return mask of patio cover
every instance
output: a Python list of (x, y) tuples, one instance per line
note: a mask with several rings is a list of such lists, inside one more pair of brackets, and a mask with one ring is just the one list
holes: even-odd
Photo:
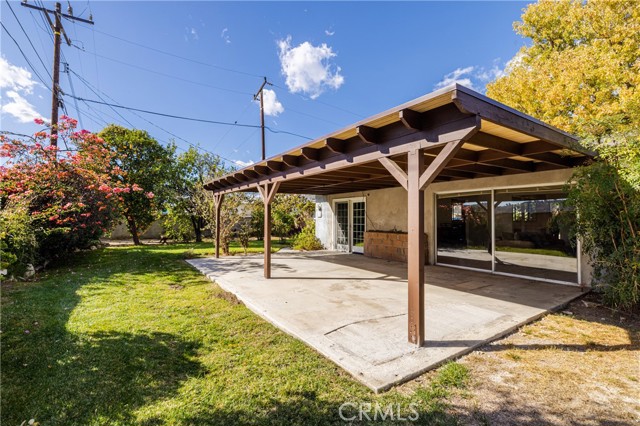
[[(577, 138), (465, 87), (455, 84), (358, 122), (345, 128), (206, 183), (205, 188), (213, 192), (217, 206), (216, 224), (219, 220), (220, 208), (225, 194), (241, 191), (259, 192), (265, 205), (265, 277), (270, 278), (270, 205), (276, 192), (325, 195), (403, 186), (408, 193), (408, 229), (409, 341), (418, 345), (424, 342), (423, 318), (424, 248), (424, 190), (431, 182), (471, 179), (481, 177), (525, 173), (573, 167), (583, 164), (594, 154), (580, 147)], [(219, 231), (216, 231), (216, 257), (219, 256)]]

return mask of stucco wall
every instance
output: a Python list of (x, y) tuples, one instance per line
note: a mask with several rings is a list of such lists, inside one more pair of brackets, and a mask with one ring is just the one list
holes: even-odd
[[(334, 231), (334, 219), (333, 204), (335, 200), (349, 198), (362, 197), (366, 199), (366, 224), (367, 230), (376, 231), (387, 231), (392, 230), (407, 231), (407, 193), (402, 187), (386, 189), (356, 192), (326, 196), (317, 196), (316, 201), (316, 235), (327, 249), (335, 250)], [(435, 221), (434, 217), (435, 197), (436, 193), (453, 192), (463, 192), (482, 189), (505, 188), (521, 186), (550, 185), (563, 184), (570, 179), (573, 170), (567, 169), (550, 171), (445, 182), (431, 184), (425, 191), (425, 231), (428, 235), (429, 247), (429, 264), (435, 263)], [(584, 255), (581, 263), (582, 283), (589, 284), (591, 275), (591, 270)]]

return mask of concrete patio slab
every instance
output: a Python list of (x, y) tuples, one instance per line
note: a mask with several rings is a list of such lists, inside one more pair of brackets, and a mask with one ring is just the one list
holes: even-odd
[(272, 259), (272, 280), (263, 278), (262, 256), (238, 256), (221, 258), (192, 259), (188, 262), (227, 291), (232, 292), (252, 310), (284, 331), (300, 339), (333, 361), (375, 392), (379, 392), (424, 373), (450, 359), (458, 357), (485, 343), (509, 333), (518, 327), (564, 305), (581, 294), (581, 288), (437, 266), (426, 266), (425, 271), (425, 315), (426, 343), (418, 348), (407, 342), (407, 299), (406, 264), (332, 252), (275, 254)]

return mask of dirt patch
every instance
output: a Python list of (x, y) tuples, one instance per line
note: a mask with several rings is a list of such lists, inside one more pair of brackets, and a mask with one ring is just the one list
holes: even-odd
[(214, 297), (225, 300), (231, 304), (232, 305), (241, 305), (243, 304), (234, 294), (221, 289), (220, 289), (213, 294)]
[(589, 295), (572, 303), (561, 313), (551, 314), (503, 339), (492, 343), (458, 361), (469, 368), (471, 380), (468, 388), (454, 397), (451, 403), (453, 412), (458, 415), (463, 424), (478, 425), (541, 425), (545, 424), (598, 425), (630, 425), (640, 420), (640, 317), (613, 311), (601, 305), (597, 296)]

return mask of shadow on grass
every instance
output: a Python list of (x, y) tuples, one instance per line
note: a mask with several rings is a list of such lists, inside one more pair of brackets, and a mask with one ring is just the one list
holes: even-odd
[[(192, 425), (214, 425), (218, 426), (229, 425), (265, 426), (276, 425), (366, 425), (373, 424), (396, 425), (417, 425), (452, 426), (457, 424), (456, 420), (445, 413), (443, 404), (431, 402), (422, 404), (418, 402), (386, 403), (376, 403), (374, 398), (363, 400), (347, 400), (338, 402), (321, 399), (315, 391), (290, 391), (280, 396), (286, 400), (274, 399), (267, 399), (257, 406), (233, 408), (228, 405), (205, 408), (196, 413), (180, 419), (179, 424)], [(156, 426), (165, 424), (164, 419), (152, 418), (140, 423), (145, 426)]]
[[(44, 425), (129, 424), (135, 423), (135, 411), (146, 404), (175, 394), (183, 381), (189, 377), (204, 374), (204, 369), (196, 359), (199, 344), (185, 340), (178, 335), (155, 332), (126, 332), (116, 331), (73, 333), (68, 330), (69, 319), (75, 307), (80, 303), (79, 290), (88, 286), (95, 287), (95, 293), (99, 293), (105, 279), (122, 272), (136, 273), (136, 268), (131, 265), (120, 265), (123, 256), (101, 255), (97, 252), (84, 254), (48, 273), (41, 282), (11, 284), (10, 288), (3, 284), (2, 325), (2, 379), (1, 424), (18, 425), (32, 418)], [(79, 274), (83, 267), (89, 268), (100, 259), (104, 261), (93, 273)], [(153, 266), (155, 257), (145, 259)], [(72, 276), (68, 269), (71, 265), (74, 272)]]

